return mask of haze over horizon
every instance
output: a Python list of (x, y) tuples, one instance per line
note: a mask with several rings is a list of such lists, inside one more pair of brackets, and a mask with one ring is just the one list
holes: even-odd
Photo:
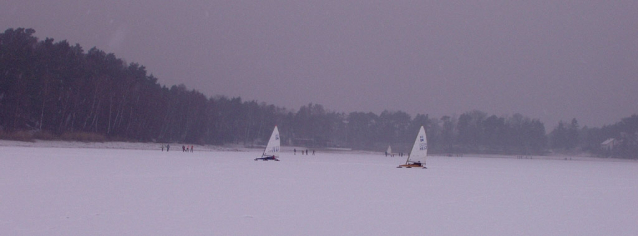
[(489, 0), (470, 2), (455, 0), (440, 2), (382, 1), (192, 1), (168, 4), (145, 0), (120, 1), (73, 1), (9, 0), (0, 3), (0, 26), (2, 31), (11, 28), (34, 28), (39, 39), (52, 38), (80, 44), (86, 51), (94, 46), (127, 61), (141, 64), (164, 85), (184, 84), (209, 96), (222, 95), (263, 102), (292, 109), (311, 103), (320, 104), (327, 109), (341, 112), (399, 110), (415, 115), (419, 113), (437, 117), (479, 110), (500, 116), (518, 113), (543, 121), (548, 132), (561, 120), (578, 119), (581, 126), (600, 126), (613, 123), (638, 112), (638, 1), (546, 1), (518, 2)]

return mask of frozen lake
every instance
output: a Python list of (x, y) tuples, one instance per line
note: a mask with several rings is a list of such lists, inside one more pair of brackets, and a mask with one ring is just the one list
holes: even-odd
[(563, 160), (469, 157), (429, 157), (427, 169), (396, 169), (404, 158), (362, 153), (317, 153), (314, 157), (283, 152), (280, 162), (253, 161), (260, 151), (244, 152), (196, 151), (192, 153), (176, 151), (100, 148), (31, 147), (0, 146), (0, 234), (5, 235), (638, 235), (638, 162), (630, 161)]

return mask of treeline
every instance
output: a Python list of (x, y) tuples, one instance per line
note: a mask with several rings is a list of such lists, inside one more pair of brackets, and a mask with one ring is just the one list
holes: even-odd
[(551, 141), (551, 148), (555, 150), (563, 150), (577, 152), (588, 152), (601, 157), (608, 157), (623, 158), (638, 159), (638, 115), (634, 115), (624, 118), (621, 121), (611, 125), (606, 125), (600, 128), (579, 127), (578, 120), (574, 119), (568, 124), (560, 121), (556, 128), (550, 133)]
[(474, 111), (465, 113), (458, 117), (443, 116), (439, 119), (420, 114), (411, 119), (410, 115), (400, 111), (394, 112), (384, 111), (378, 116), (372, 113), (362, 113), (354, 112), (349, 114), (345, 120), (345, 143), (352, 147), (366, 149), (371, 147), (375, 150), (385, 150), (388, 145), (392, 146), (394, 152), (409, 152), (420, 126), (425, 126), (431, 153), (491, 153), (514, 154), (543, 154), (546, 150), (547, 138), (544, 125), (539, 120), (527, 118), (520, 114), (516, 114), (511, 117), (498, 117), (494, 115), (488, 116), (486, 112)]
[[(5, 134), (26, 130), (44, 137), (74, 134), (99, 134), (111, 140), (124, 140), (223, 144), (231, 142), (251, 141), (259, 137), (265, 137), (274, 123), (286, 123), (280, 120), (286, 112), (283, 108), (252, 102), (242, 102), (240, 98), (208, 98), (198, 91), (186, 89), (184, 85), (168, 87), (159, 85), (155, 76), (148, 74), (144, 66), (133, 63), (128, 64), (115, 56), (94, 48), (85, 53), (80, 45), (70, 45), (65, 41), (55, 42), (50, 37), (41, 42), (34, 36), (35, 30), (19, 28), (7, 30), (0, 35), (0, 128)], [(87, 135), (69, 135), (74, 138)]]
[[(85, 52), (80, 45), (70, 45), (65, 41), (56, 42), (48, 37), (42, 41), (33, 36), (35, 30), (19, 28), (7, 30), (0, 35), (0, 136), (8, 137), (17, 133), (27, 134), (28, 138), (101, 137), (105, 140), (125, 140), (149, 142), (177, 142), (182, 143), (263, 145), (275, 125), (279, 126), (283, 144), (313, 147), (342, 147), (382, 151), (390, 144), (396, 152), (408, 152), (421, 125), (426, 127), (431, 153), (471, 153), (544, 154), (551, 148), (563, 149), (578, 148), (596, 150), (596, 142), (614, 137), (621, 137), (620, 133), (630, 129), (622, 125), (604, 127), (600, 129), (578, 128), (578, 142), (565, 144), (562, 137), (563, 129), (573, 137), (571, 125), (561, 123), (548, 137), (543, 122), (517, 114), (510, 117), (490, 115), (480, 111), (471, 111), (458, 116), (431, 117), (420, 114), (413, 117), (403, 111), (385, 111), (380, 114), (360, 112), (342, 113), (329, 111), (319, 104), (308, 104), (295, 111), (255, 101), (244, 101), (240, 98), (208, 97), (195, 90), (189, 90), (183, 85), (167, 87), (159, 84), (153, 75), (149, 75), (144, 66), (134, 63), (128, 63), (112, 54), (93, 48)], [(635, 129), (631, 135), (635, 138)]]

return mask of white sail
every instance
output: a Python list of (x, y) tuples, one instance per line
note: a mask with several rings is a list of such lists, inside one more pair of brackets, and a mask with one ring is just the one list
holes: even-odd
[(392, 152), (391, 146), (388, 146), (388, 148), (386, 152), (387, 154), (391, 154)]
[(280, 149), (280, 141), (279, 132), (277, 126), (275, 126), (267, 145), (263, 155), (268, 156), (278, 156)]
[(427, 152), (427, 139), (424, 127), (422, 125), (417, 136), (414, 144), (408, 158), (408, 162), (421, 162), (424, 166), (426, 162)]

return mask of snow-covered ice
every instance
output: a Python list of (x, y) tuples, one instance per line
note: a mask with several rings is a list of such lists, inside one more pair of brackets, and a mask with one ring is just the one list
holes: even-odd
[(428, 169), (396, 169), (405, 159), (386, 157), (380, 154), (347, 152), (335, 153), (318, 152), (314, 157), (286, 152), (282, 153), (280, 162), (253, 161), (261, 151), (218, 151), (211, 149), (185, 154), (174, 145), (171, 152), (161, 152), (158, 145), (150, 145), (157, 148), (112, 148), (101, 146), (86, 147), (51, 145), (18, 145), (6, 142), (0, 148), (0, 235), (638, 235), (638, 161), (602, 161), (593, 159), (557, 160), (476, 157), (428, 157)]

